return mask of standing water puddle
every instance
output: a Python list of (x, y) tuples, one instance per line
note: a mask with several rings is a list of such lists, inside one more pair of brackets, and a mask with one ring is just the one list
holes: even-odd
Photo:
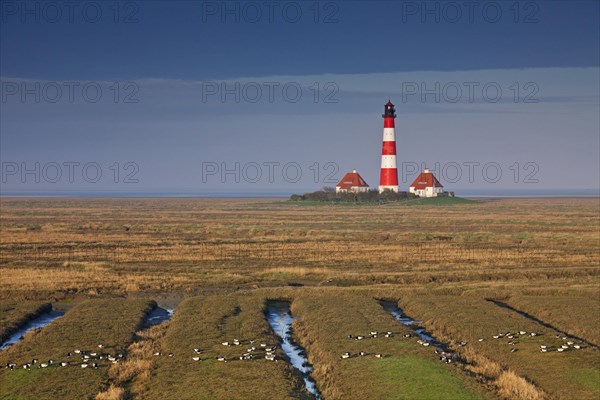
[(315, 399), (320, 400), (321, 396), (319, 394), (314, 381), (310, 375), (312, 369), (307, 360), (305, 355), (305, 351), (299, 346), (292, 341), (291, 324), (294, 319), (290, 311), (290, 303), (282, 301), (268, 301), (265, 313), (268, 321), (273, 330), (282, 340), (281, 348), (289, 358), (292, 365), (295, 368), (301, 373), (307, 390), (314, 395)]
[(379, 302), (385, 311), (386, 311), (392, 315), (394, 319), (395, 319), (411, 329), (423, 340), (427, 342), (436, 347), (444, 348), (448, 347), (443, 344), (435, 340), (435, 338), (426, 332), (426, 330), (418, 325), (418, 322), (414, 320), (403, 314), (402, 310), (398, 307), (397, 303), (392, 301), (380, 300)]
[(0, 346), (0, 350), (3, 350), (16, 343), (20, 341), (26, 333), (34, 329), (40, 329), (48, 325), (55, 320), (63, 316), (65, 313), (57, 310), (50, 310), (52, 311), (43, 314), (31, 320), (13, 334)]
[(148, 328), (154, 325), (156, 325), (169, 320), (172, 316), (175, 310), (171, 309), (165, 308), (157, 307), (149, 313), (146, 320), (144, 324), (144, 328)]

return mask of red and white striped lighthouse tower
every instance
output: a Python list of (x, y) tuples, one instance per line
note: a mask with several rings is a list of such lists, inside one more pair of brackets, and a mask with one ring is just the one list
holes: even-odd
[(388, 99), (383, 116), (384, 120), (383, 139), (381, 168), (379, 192), (381, 193), (386, 190), (398, 192), (398, 177), (396, 159), (395, 125), (394, 121), (396, 117), (394, 106)]

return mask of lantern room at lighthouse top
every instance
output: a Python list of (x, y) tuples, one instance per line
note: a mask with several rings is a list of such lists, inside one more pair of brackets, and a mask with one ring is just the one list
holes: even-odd
[(394, 106), (391, 102), (389, 99), (385, 106), (384, 113), (382, 116), (384, 118), (396, 118), (396, 115)]

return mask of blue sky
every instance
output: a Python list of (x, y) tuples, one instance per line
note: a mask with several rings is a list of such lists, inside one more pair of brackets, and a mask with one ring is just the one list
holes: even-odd
[[(398, 161), (406, 188), (423, 164), (435, 168), (447, 188), (465, 191), (592, 189), (599, 188), (600, 60), (599, 1), (476, 1), (469, 3), (405, 1), (273, 2), (226, 2), (159, 1), (117, 2), (77, 2), (72, 10), (42, 2), (2, 1), (0, 20), (0, 70), (2, 93), (0, 116), (3, 192), (152, 192), (157, 193), (296, 192), (333, 184), (347, 171), (356, 167), (372, 187), (378, 184), (383, 104), (390, 98), (397, 104)], [(66, 82), (71, 82), (73, 99), (69, 99)], [(73, 179), (68, 179), (69, 165), (73, 165)], [(22, 176), (23, 168), (35, 171)]]

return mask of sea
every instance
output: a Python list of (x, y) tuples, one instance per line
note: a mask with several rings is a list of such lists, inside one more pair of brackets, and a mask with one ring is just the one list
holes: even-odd
[[(0, 191), (0, 197), (55, 197), (94, 198), (268, 198), (281, 199), (288, 198), (293, 194), (300, 194), (315, 191), (315, 188), (305, 188), (307, 189), (283, 190), (226, 191), (201, 191), (185, 190), (179, 191), (175, 190), (155, 191)], [(591, 198), (600, 197), (600, 189), (490, 189), (459, 189), (452, 189), (456, 197), (475, 198), (565, 198), (582, 197)]]

